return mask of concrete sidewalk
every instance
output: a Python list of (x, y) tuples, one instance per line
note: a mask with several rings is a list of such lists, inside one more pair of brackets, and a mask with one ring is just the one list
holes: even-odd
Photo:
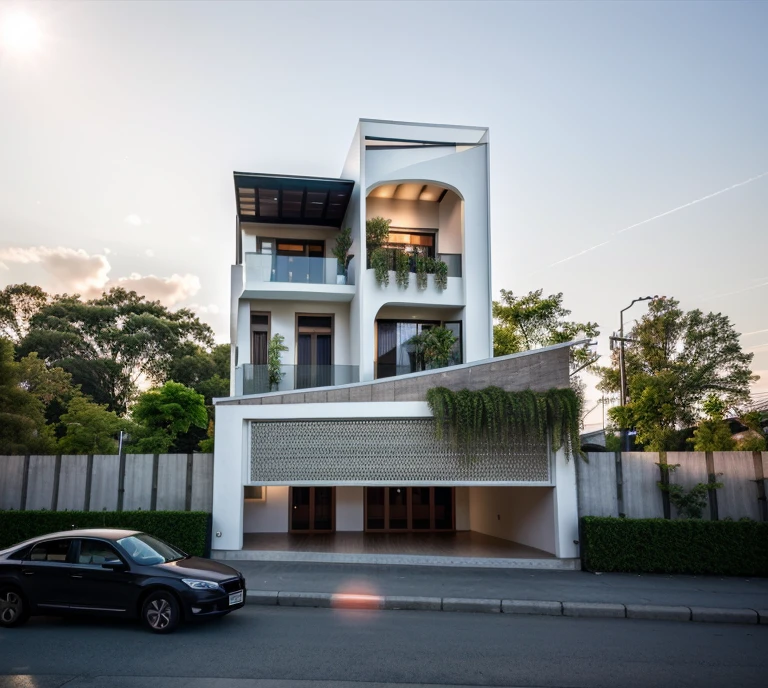
[[(596, 574), (578, 571), (546, 571), (291, 563), (290, 562), (231, 562), (246, 576), (250, 602), (296, 606), (359, 606), (376, 608), (481, 611), (610, 616), (690, 620), (768, 622), (768, 579), (622, 574)], [(527, 601), (543, 603), (535, 606), (522, 604)]]

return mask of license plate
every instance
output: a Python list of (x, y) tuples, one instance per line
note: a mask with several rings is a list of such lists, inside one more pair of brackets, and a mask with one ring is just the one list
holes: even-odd
[(239, 604), (243, 602), (243, 597), (244, 593), (241, 589), (241, 591), (236, 592), (229, 595), (229, 606)]

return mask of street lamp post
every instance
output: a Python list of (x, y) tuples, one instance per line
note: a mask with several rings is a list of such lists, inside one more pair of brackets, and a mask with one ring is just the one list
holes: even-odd
[[(627, 400), (627, 385), (625, 363), (625, 346), (623, 316), (624, 312), (630, 309), (637, 302), (653, 300), (659, 296), (647, 296), (636, 298), (626, 307), (620, 311), (620, 334), (619, 338), (620, 346), (619, 354), (620, 362), (620, 406), (625, 407)], [(622, 448), (625, 452), (629, 450), (629, 436), (625, 427), (622, 431)]]

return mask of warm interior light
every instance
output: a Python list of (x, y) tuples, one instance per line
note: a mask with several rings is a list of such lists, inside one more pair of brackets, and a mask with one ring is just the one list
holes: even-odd
[(41, 33), (38, 24), (34, 18), (25, 12), (15, 12), (4, 17), (0, 29), (0, 40), (2, 47), (13, 53), (20, 54), (28, 54), (38, 49), (41, 41)]

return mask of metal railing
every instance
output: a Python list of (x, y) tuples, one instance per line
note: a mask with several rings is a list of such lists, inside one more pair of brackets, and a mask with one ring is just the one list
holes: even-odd
[(336, 258), (327, 258), (300, 256), (284, 256), (271, 254), (245, 253), (246, 282), (254, 283), (267, 282), (310, 284), (354, 284), (353, 272), (348, 270), (346, 274), (339, 274), (339, 264)]
[(285, 364), (281, 366), (282, 379), (278, 385), (270, 387), (268, 365), (259, 365), (247, 364), (237, 367), (236, 390), (237, 395), (261, 394), (271, 392), (281, 392), (318, 387), (326, 387), (353, 383), (359, 381), (359, 366), (347, 365), (303, 365)]

